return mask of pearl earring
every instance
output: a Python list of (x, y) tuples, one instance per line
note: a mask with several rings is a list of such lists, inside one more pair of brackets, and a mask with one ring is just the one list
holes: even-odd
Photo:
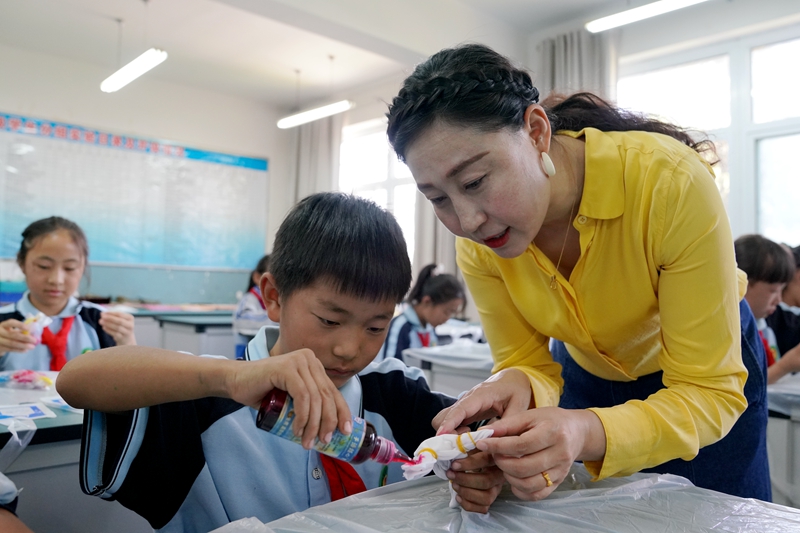
[(542, 164), (544, 171), (548, 177), (553, 177), (556, 173), (556, 169), (550, 156), (545, 152), (541, 152), (541, 156)]

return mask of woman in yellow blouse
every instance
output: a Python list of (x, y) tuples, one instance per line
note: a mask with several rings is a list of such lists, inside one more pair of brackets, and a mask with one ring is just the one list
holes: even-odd
[[(492, 424), (496, 436), (478, 447), (490, 454), (517, 496), (526, 499), (546, 498), (566, 476), (573, 461), (582, 461), (596, 479), (648, 470), (680, 474), (703, 487), (746, 497), (771, 499), (766, 450), (765, 360), (752, 315), (744, 299), (747, 279), (736, 267), (730, 226), (709, 165), (699, 152), (710, 147), (676, 127), (617, 109), (587, 92), (540, 105), (529, 75), (486, 46), (467, 45), (439, 52), (417, 67), (390, 106), (388, 135), (399, 157), (408, 164), (421, 192), (429, 199), (442, 223), (457, 236), (457, 260), (476, 303), (495, 360), (494, 377), (475, 388), (435, 420), (440, 432), (452, 432), (465, 423), (501, 415), (503, 419)], [(485, 459), (476, 457), (455, 464), (451, 476), (467, 509), (485, 510), (499, 490), (489, 474), (469, 474)]]

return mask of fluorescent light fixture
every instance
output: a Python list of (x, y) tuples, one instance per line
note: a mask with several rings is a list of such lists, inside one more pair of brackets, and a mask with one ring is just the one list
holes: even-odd
[(347, 100), (343, 100), (338, 102), (323, 106), (282, 118), (277, 123), (277, 127), (281, 129), (286, 129), (310, 122), (346, 111), (354, 107), (354, 103)]
[(168, 56), (167, 52), (155, 48), (151, 48), (118, 70), (102, 82), (100, 87), (102, 91), (108, 93), (117, 91), (132, 81), (166, 60)]
[(707, 1), (708, 0), (661, 0), (656, 2), (591, 21), (584, 26), (590, 33), (596, 33), (659, 15)]

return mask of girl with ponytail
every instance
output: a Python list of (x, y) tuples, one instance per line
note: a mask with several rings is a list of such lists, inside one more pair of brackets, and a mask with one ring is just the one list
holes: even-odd
[(376, 361), (394, 357), (403, 360), (402, 351), (408, 348), (428, 347), (437, 345), (435, 327), (444, 323), (455, 315), (465, 304), (464, 288), (459, 280), (451, 274), (437, 273), (437, 265), (431, 264), (422, 269), (406, 300), (406, 306), (401, 314), (391, 320), (387, 337), (381, 350), (376, 357)]

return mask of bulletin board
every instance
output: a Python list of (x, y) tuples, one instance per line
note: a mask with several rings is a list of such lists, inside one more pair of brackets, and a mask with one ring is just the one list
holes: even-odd
[(198, 150), (172, 143), (114, 134), (56, 122), (0, 113), (0, 257), (14, 258), (21, 242), (21, 232), (30, 222), (56, 214), (77, 222), (88, 236), (91, 261), (133, 265), (167, 265), (191, 267), (249, 269), (263, 255), (267, 220), (267, 160)]

